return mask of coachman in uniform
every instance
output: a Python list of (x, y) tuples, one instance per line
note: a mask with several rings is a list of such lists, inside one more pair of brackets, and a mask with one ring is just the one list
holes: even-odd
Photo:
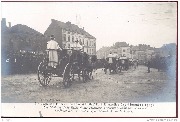
[(48, 67), (49, 66), (50, 66), (54, 68), (56, 68), (56, 67), (58, 64), (58, 50), (62, 50), (59, 46), (57, 42), (55, 40), (54, 34), (53, 36), (52, 34), (50, 38), (51, 40), (47, 42), (47, 48), (49, 59)]

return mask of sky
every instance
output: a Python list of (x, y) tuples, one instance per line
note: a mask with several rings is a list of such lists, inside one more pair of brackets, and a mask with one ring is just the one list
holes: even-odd
[(150, 45), (153, 47), (160, 47), (164, 44), (173, 43), (177, 43), (177, 2), (1, 2), (1, 18), (6, 18), (7, 23), (11, 22), (12, 27), (17, 24), (21, 24), (26, 25), (42, 33), (43, 34), (50, 24), (52, 19), (64, 22), (70, 21), (73, 24), (75, 24), (82, 28), (96, 38), (97, 50), (103, 46), (112, 46), (116, 42), (120, 42), (124, 41), (131, 45), (146, 44)]

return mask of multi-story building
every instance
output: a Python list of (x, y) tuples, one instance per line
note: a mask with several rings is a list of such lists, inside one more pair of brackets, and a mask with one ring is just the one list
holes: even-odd
[(111, 51), (108, 51), (112, 48), (108, 47), (104, 47), (104, 46), (98, 50), (96, 54), (97, 54), (97, 58), (100, 59), (105, 59), (109, 53)]
[(110, 47), (103, 47), (97, 51), (97, 57), (100, 58), (98, 59), (107, 58), (110, 52), (114, 53), (115, 51), (118, 55), (118, 57), (123, 58), (131, 58), (131, 53), (130, 46), (125, 42), (117, 42), (114, 46)]
[(154, 53), (155, 55), (154, 51), (155, 52), (153, 48), (151, 49), (146, 49), (146, 60), (150, 60), (154, 58), (155, 58), (155, 57)]
[(121, 53), (122, 51), (121, 57), (131, 58), (130, 49), (130, 47), (128, 46), (124, 47), (121, 47), (121, 51), (122, 49)]
[(143, 50), (137, 50), (136, 53), (137, 58), (139, 62), (139, 64), (144, 64), (145, 63), (147, 58), (146, 57), (146, 52)]
[(44, 35), (48, 36), (53, 35), (55, 36), (56, 40), (59, 44), (61, 48), (66, 49), (70, 49), (74, 48), (76, 49), (82, 47), (84, 52), (85, 52), (90, 55), (96, 55), (96, 38), (94, 37), (84, 30), (84, 28), (80, 28), (76, 25), (70, 23), (72, 22), (65, 22), (67, 23), (61, 22), (53, 19), (52, 18), (51, 23), (45, 32)]

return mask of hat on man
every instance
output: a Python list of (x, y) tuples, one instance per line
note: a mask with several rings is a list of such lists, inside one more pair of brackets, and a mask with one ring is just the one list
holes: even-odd
[(52, 35), (51, 34), (50, 39), (55, 39), (54, 35)]

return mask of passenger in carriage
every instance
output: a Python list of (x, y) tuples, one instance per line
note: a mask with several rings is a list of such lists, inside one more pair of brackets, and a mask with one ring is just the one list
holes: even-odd
[(113, 63), (113, 56), (112, 52), (110, 52), (107, 58), (108, 58), (108, 63), (111, 64)]
[(59, 46), (57, 42), (56, 43), (54, 35), (51, 35), (50, 37), (50, 41), (47, 42), (47, 48), (49, 60), (48, 66), (51, 66), (52, 68), (56, 68), (56, 67), (58, 64), (58, 50), (62, 50)]

